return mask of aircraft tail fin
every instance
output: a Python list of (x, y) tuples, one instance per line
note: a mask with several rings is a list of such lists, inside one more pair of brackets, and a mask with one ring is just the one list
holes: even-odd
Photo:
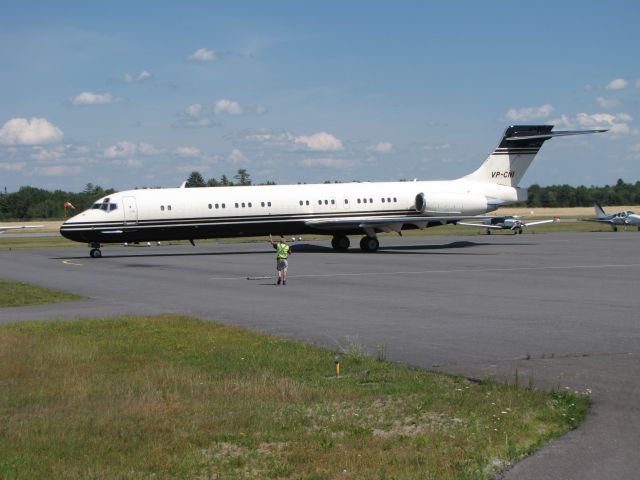
[(514, 125), (507, 127), (499, 144), (480, 167), (474, 172), (462, 179), (492, 183), (513, 187), (517, 187), (527, 169), (545, 141), (558, 136), (565, 136), (603, 132), (607, 130), (559, 131), (552, 132), (553, 125)]
[(604, 219), (608, 217), (607, 215), (600, 204), (597, 202), (595, 202), (594, 205), (596, 215), (598, 219)]

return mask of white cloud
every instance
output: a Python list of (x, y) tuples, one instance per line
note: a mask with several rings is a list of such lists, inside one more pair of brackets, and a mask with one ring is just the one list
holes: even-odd
[(124, 140), (119, 142), (115, 145), (111, 146), (104, 150), (103, 155), (107, 158), (117, 158), (132, 157), (138, 155), (155, 155), (162, 152), (156, 148), (152, 144), (144, 143), (137, 143)]
[(606, 87), (605, 86), (606, 90), (617, 90), (624, 89), (628, 85), (628, 81), (624, 79), (620, 78), (612, 80)]
[(34, 169), (33, 173), (37, 175), (50, 176), (57, 176), (73, 174), (79, 173), (83, 170), (81, 166), (61, 165), (57, 165), (55, 166), (43, 167), (39, 167)]
[(335, 151), (344, 149), (341, 141), (331, 134), (324, 132), (320, 132), (307, 136), (298, 136), (293, 138), (294, 143), (305, 145), (308, 149), (316, 151)]
[(608, 109), (614, 108), (620, 105), (620, 101), (616, 99), (606, 98), (600, 96), (596, 98), (596, 101), (601, 108)]
[(39, 162), (54, 161), (64, 157), (65, 153), (64, 146), (59, 146), (52, 148), (34, 147), (35, 152), (31, 154), (30, 158)]
[(340, 158), (322, 157), (324, 158), (306, 158), (302, 160), (301, 165), (308, 168), (319, 166), (331, 168), (335, 168), (342, 169), (355, 166), (357, 163), (350, 162), (344, 159)]
[(89, 92), (82, 92), (82, 93), (70, 99), (71, 104), (75, 106), (88, 105), (105, 105), (118, 103), (124, 100), (119, 97), (115, 96), (110, 93), (105, 93), (101, 94)]
[(229, 156), (229, 159), (235, 164), (239, 164), (246, 163), (249, 161), (248, 160), (245, 155), (244, 155), (240, 149), (234, 148), (231, 152)]
[(240, 115), (244, 113), (244, 108), (237, 102), (231, 100), (225, 99), (219, 99), (214, 104), (214, 113), (218, 114), (223, 113), (227, 113), (233, 115)]
[(19, 171), (23, 170), (26, 165), (26, 162), (3, 163), (1, 163), (0, 161), (0, 170), (9, 171)]
[(374, 150), (379, 153), (388, 153), (392, 151), (393, 149), (393, 144), (389, 142), (381, 142), (374, 146)]
[(579, 127), (593, 129), (607, 129), (615, 136), (636, 133), (636, 131), (630, 127), (629, 122), (632, 122), (632, 117), (625, 113), (614, 114), (604, 113), (597, 113), (593, 114), (579, 113), (574, 118), (564, 115), (549, 122), (558, 126), (572, 128)]
[(197, 117), (201, 114), (203, 110), (203, 106), (201, 104), (197, 103), (198, 104), (193, 104), (188, 106), (185, 110), (185, 113), (190, 117)]
[(539, 107), (526, 107), (518, 109), (514, 108), (509, 109), (505, 116), (507, 120), (518, 121), (528, 121), (545, 118), (549, 116), (555, 108), (550, 104), (545, 104)]
[(135, 83), (142, 82), (149, 79), (153, 77), (152, 73), (146, 70), (143, 70), (137, 77), (129, 73), (125, 73), (124, 78), (124, 82), (129, 83)]
[(128, 168), (139, 168), (143, 166), (143, 162), (141, 160), (133, 159), (117, 159), (110, 162), (114, 165), (124, 166)]
[(198, 158), (202, 156), (201, 150), (196, 147), (177, 147), (173, 152), (176, 156), (184, 158)]
[(33, 117), (30, 120), (25, 118), (13, 118), (6, 122), (0, 129), (0, 145), (38, 145), (54, 143), (61, 141), (63, 137), (63, 132), (57, 127), (44, 118)]
[(210, 49), (204, 48), (200, 48), (190, 55), (188, 56), (188, 60), (192, 61), (196, 61), (203, 62), (213, 61), (217, 59), (217, 55), (215, 51)]

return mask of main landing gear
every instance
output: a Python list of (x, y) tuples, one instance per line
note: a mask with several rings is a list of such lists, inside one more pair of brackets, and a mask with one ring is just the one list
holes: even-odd
[(360, 243), (360, 247), (363, 252), (374, 252), (378, 250), (379, 246), (379, 242), (377, 238), (368, 236), (366, 236), (361, 239)]
[(331, 244), (334, 250), (342, 251), (346, 251), (349, 247), (350, 245), (350, 241), (348, 237), (341, 235), (343, 236), (334, 236), (331, 241)]
[(96, 242), (92, 242), (89, 246), (91, 247), (90, 254), (91, 258), (99, 258), (102, 256), (100, 248), (100, 243)]
[[(366, 236), (361, 239), (360, 243), (360, 247), (363, 252), (374, 252), (378, 250), (379, 246), (379, 242), (377, 238), (369, 236)], [(331, 243), (334, 250), (341, 251), (345, 251), (349, 248), (350, 244), (349, 238), (343, 235), (337, 235), (332, 238)]]

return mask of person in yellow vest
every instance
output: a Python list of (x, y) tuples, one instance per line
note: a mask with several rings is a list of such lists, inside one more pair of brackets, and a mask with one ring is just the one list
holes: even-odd
[(290, 246), (286, 244), (284, 237), (281, 236), (281, 240), (277, 242), (273, 241), (271, 234), (269, 234), (269, 241), (274, 249), (276, 250), (277, 268), (277, 273), (278, 277), (277, 281), (277, 285), (281, 284), (286, 285), (287, 274), (288, 264), (288, 257), (293, 253)]

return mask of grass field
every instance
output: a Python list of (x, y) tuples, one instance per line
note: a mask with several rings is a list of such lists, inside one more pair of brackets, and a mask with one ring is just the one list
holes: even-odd
[(0, 279), (0, 308), (54, 303), (70, 301), (83, 299), (83, 297), (65, 292), (61, 291), (53, 290), (23, 283), (7, 281)]
[(416, 479), (483, 479), (577, 425), (588, 410), (588, 398), (570, 393), (547, 394), (521, 387), (469, 382), (463, 378), (431, 373), (357, 355), (343, 355), (341, 377), (334, 375), (334, 352), (207, 322), (180, 317), (137, 317), (86, 321), (35, 322), (0, 326), (0, 478), (177, 478)]

